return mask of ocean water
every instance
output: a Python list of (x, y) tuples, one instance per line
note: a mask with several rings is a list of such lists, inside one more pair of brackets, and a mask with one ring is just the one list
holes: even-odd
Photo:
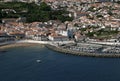
[[(0, 53), (0, 81), (120, 81), (120, 58), (100, 58), (86, 57), (67, 55), (55, 52), (46, 48), (42, 46), (31, 46), (29, 47), (21, 47), (6, 49), (8, 51), (4, 53)], [(41, 62), (39, 63), (35, 61), (39, 59)]]

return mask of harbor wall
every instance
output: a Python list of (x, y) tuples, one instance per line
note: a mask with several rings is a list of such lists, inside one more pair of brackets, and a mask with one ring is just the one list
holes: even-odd
[(54, 50), (54, 51), (62, 53), (67, 54), (78, 56), (82, 56), (93, 57), (101, 57), (106, 58), (104, 57), (115, 58), (120, 58), (120, 54), (103, 54), (95, 53), (81, 52), (71, 50), (62, 48), (60, 47), (55, 46), (51, 45), (44, 45), (49, 49)]

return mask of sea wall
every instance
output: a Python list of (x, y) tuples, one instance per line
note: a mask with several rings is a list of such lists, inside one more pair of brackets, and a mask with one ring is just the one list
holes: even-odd
[(94, 57), (102, 57), (106, 58), (104, 57), (115, 58), (113, 57), (117, 58), (120, 58), (120, 54), (103, 54), (95, 53), (81, 52), (71, 50), (62, 48), (60, 47), (55, 46), (51, 45), (46, 44), (48, 45), (46, 45), (47, 48), (61, 53), (74, 55), (77, 56), (81, 56)]

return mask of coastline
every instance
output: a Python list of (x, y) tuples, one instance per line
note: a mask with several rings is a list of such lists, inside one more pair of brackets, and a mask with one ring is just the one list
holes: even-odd
[(24, 47), (37, 45), (38, 44), (30, 43), (12, 43), (14, 44), (9, 44), (0, 46), (0, 50), (2, 50), (10, 48), (20, 47)]
[[(54, 42), (50, 41), (42, 41), (28, 40), (19, 40), (15, 41), (9, 41), (2, 43), (0, 43), (0, 50), (3, 49), (11, 48), (16, 47), (24, 47), (28, 46), (41, 45), (52, 44)], [(72, 43), (74, 41), (69, 41), (61, 42), (57, 41), (54, 43)]]
[[(43, 45), (49, 49), (51, 50), (65, 54), (73, 55), (78, 56), (94, 57), (96, 57), (109, 58), (107, 57), (112, 58), (120, 58), (120, 54), (107, 54), (95, 53), (83, 52), (79, 52), (67, 49), (62, 48), (54, 45), (54, 43), (50, 41), (41, 41), (27, 40), (21, 40), (19, 41), (12, 41), (6, 42), (2, 44), (1, 42), (0, 46), (0, 50), (9, 49), (7, 48), (21, 47), (33, 46), (38, 45)], [(70, 41), (68, 42), (59, 42), (60, 43), (64, 43), (62, 44), (66, 43), (70, 43)], [(58, 43), (58, 42), (54, 42), (57, 43)]]

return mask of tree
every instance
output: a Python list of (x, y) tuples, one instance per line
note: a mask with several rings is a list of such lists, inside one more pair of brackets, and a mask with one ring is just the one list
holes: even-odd
[(51, 7), (46, 4), (45, 2), (42, 2), (39, 7), (40, 7), (40, 10), (45, 11), (51, 11)]

